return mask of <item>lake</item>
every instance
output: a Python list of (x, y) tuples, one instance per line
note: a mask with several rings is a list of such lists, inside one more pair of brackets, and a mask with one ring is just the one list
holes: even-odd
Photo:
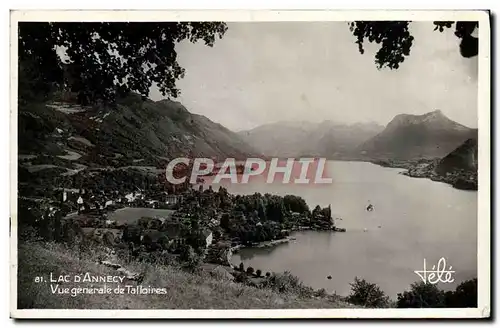
[[(291, 194), (303, 197), (311, 208), (319, 204), (324, 207), (331, 204), (333, 217), (342, 219), (336, 221), (337, 226), (348, 229), (343, 233), (307, 231), (294, 233), (295, 241), (267, 249), (244, 249), (233, 256), (233, 263), (237, 265), (242, 262), (256, 270), (282, 272), (287, 270), (299, 277), (307, 285), (348, 296), (355, 275), (377, 284), (393, 299), (401, 292), (420, 279), (413, 271), (423, 269), (425, 258), (428, 271), (443, 256), (456, 272), (454, 284), (438, 285), (444, 289), (454, 288), (460, 282), (477, 276), (477, 192), (458, 190), (446, 184), (424, 179), (411, 178), (398, 173), (403, 170), (381, 167), (370, 163), (329, 161), (326, 166), (334, 183), (321, 185), (267, 184), (264, 177), (259, 177), (246, 184), (232, 184), (227, 180), (220, 181), (231, 193), (248, 194), (256, 192), (282, 195)], [(374, 211), (366, 212), (366, 206), (370, 203), (374, 205)], [(213, 185), (216, 191), (220, 185)], [(331, 280), (326, 279), (328, 275), (332, 276)]]

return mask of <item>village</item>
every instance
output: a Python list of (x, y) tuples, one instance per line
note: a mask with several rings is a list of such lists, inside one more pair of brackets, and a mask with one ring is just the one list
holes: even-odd
[[(268, 194), (232, 195), (224, 187), (215, 192), (211, 186), (185, 184), (174, 188), (160, 178), (146, 183), (122, 183), (119, 188), (97, 188), (102, 182), (92, 184), (87, 176), (85, 187), (77, 188), (57, 187), (47, 194), (50, 198), (19, 197), (20, 225), (32, 227), (42, 239), (81, 245), (100, 245), (110, 248), (115, 255), (115, 261), (125, 263), (136, 260), (167, 264), (180, 263), (191, 268), (210, 263), (232, 268), (231, 258), (233, 253), (244, 247), (269, 247), (292, 240), (291, 232), (304, 229), (346, 231), (335, 227), (330, 208), (321, 209), (318, 205), (312, 212), (302, 198), (290, 195), (283, 197)], [(97, 179), (95, 174), (92, 179)]]

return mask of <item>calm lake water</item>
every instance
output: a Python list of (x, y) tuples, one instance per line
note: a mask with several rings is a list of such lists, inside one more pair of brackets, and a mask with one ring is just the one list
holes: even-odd
[[(266, 249), (244, 249), (233, 257), (234, 264), (244, 263), (257, 269), (280, 272), (287, 270), (300, 277), (305, 284), (317, 288), (324, 288), (342, 295), (349, 295), (350, 284), (356, 276), (377, 284), (392, 298), (420, 279), (413, 271), (423, 269), (424, 258), (429, 271), (441, 257), (446, 258), (447, 266), (452, 266), (455, 271), (455, 283), (439, 286), (444, 289), (452, 288), (462, 281), (477, 276), (477, 192), (457, 190), (448, 185), (426, 179), (409, 178), (398, 173), (402, 170), (382, 167), (370, 163), (329, 161), (327, 165), (329, 174), (334, 179), (332, 184), (321, 185), (267, 184), (264, 177), (259, 177), (248, 184), (232, 184), (227, 180), (220, 181), (231, 193), (248, 194), (256, 192), (282, 195), (291, 194), (303, 197), (312, 208), (318, 204), (325, 207), (331, 204), (333, 218), (338, 217), (337, 226), (346, 228), (348, 232), (340, 233), (307, 231), (295, 233), (296, 241)], [(371, 202), (375, 210), (367, 213), (366, 206)], [(331, 280), (326, 279), (328, 275), (332, 276)]]

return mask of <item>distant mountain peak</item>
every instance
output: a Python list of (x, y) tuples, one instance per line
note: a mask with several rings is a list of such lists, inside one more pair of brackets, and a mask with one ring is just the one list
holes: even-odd
[(453, 150), (466, 140), (478, 132), (450, 119), (443, 114), (441, 110), (435, 110), (433, 111), (421, 115), (405, 114), (399, 114), (387, 125), (386, 129), (370, 140), (363, 145), (360, 150), (365, 151), (370, 157), (383, 158), (409, 159), (422, 158), (443, 157)]
[(436, 109), (438, 110), (435, 110), (424, 115), (441, 115), (445, 116), (444, 115), (440, 109)]
[(447, 117), (441, 110), (437, 109), (437, 110), (430, 112), (427, 113), (422, 116), (428, 117), (432, 117), (447, 118)]
[(449, 121), (457, 124), (459, 124), (453, 121), (443, 114), (441, 110), (436, 110), (431, 112), (430, 112), (423, 115), (422, 120), (422, 122), (437, 121)]
[(403, 126), (420, 125), (424, 125), (428, 128), (435, 129), (442, 129), (467, 130), (471, 129), (459, 123), (452, 120), (445, 115), (440, 109), (423, 114), (419, 115), (409, 114), (400, 114), (395, 116), (393, 120), (386, 126), (391, 129), (398, 128)]

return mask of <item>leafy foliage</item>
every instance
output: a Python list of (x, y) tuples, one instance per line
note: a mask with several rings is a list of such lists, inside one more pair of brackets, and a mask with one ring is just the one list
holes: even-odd
[(290, 211), (298, 213), (307, 213), (309, 212), (309, 208), (307, 204), (304, 199), (298, 196), (292, 195), (285, 195), (283, 199), (284, 207)]
[(477, 277), (463, 282), (456, 287), (455, 291), (449, 291), (445, 293), (445, 301), (447, 307), (456, 308), (477, 308)]
[(105, 245), (109, 246), (113, 246), (114, 244), (114, 239), (115, 239), (114, 235), (110, 231), (106, 231), (103, 236), (103, 241)]
[(220, 229), (222, 235), (229, 238), (233, 243), (251, 246), (257, 243), (287, 238), (291, 231), (301, 226), (319, 230), (331, 230), (335, 228), (331, 215), (330, 207), (322, 209), (318, 206), (316, 211), (312, 217), (308, 205), (302, 197), (287, 195), (283, 197), (276, 195), (255, 193), (250, 195), (229, 195), (225, 189), (221, 187), (217, 192), (208, 190), (202, 191), (193, 190), (191, 195), (183, 197), (183, 201), (179, 206), (177, 213), (181, 213), (186, 216), (198, 215), (205, 220), (211, 220), (217, 222), (219, 218), (214, 215), (215, 211), (220, 212), (220, 220), (215, 228)]
[(168, 250), (169, 244), (170, 241), (166, 235), (162, 235), (158, 240), (157, 242), (163, 251), (164, 250)]
[(429, 308), (444, 307), (445, 303), (444, 292), (440, 290), (436, 285), (422, 282), (412, 283), (410, 291), (406, 291), (402, 293), (398, 294), (397, 307), (400, 308)]
[(199, 267), (202, 262), (202, 257), (198, 254), (196, 252), (190, 245), (183, 245), (182, 244), (180, 253), (179, 260), (184, 268), (190, 271), (194, 271), (195, 270)]
[[(114, 101), (117, 95), (124, 95), (131, 91), (137, 92), (144, 96), (148, 95), (150, 86), (155, 82), (163, 96), (178, 97), (179, 91), (175, 86), (176, 80), (183, 77), (185, 71), (177, 62), (176, 43), (186, 39), (192, 42), (203, 40), (207, 46), (212, 46), (217, 38), (221, 38), (227, 30), (226, 24), (218, 22), (58, 22), (24, 22), (19, 25), (19, 70), (21, 98), (32, 98), (39, 95), (32, 94), (33, 90), (40, 90), (42, 97), (47, 95), (55, 86), (64, 87), (69, 91), (77, 94), (79, 102), (86, 103), (97, 100)], [(66, 56), (60, 57), (56, 50), (65, 50)]]
[(192, 247), (194, 251), (198, 254), (203, 254), (205, 250), (206, 246), (206, 241), (205, 237), (201, 231), (199, 230), (192, 230), (186, 237), (186, 243)]
[(141, 242), (141, 238), (140, 240), (141, 235), (141, 231), (139, 227), (137, 226), (125, 226), (123, 233), (122, 240), (128, 243), (140, 244)]
[[(364, 53), (363, 41), (367, 40), (371, 43), (375, 42), (381, 46), (375, 56), (375, 62), (378, 68), (388, 67), (391, 69), (398, 69), (400, 65), (410, 53), (414, 38), (410, 33), (409, 26), (410, 21), (357, 21), (349, 23), (350, 30), (356, 38), (360, 54)], [(460, 48), (460, 52), (462, 56), (468, 58), (477, 56), (478, 52), (478, 38), (471, 35), (478, 26), (478, 22), (460, 22), (436, 21), (434, 30), (442, 32), (447, 28), (451, 28), (455, 23), (455, 35), (461, 39)]]
[(225, 230), (228, 230), (229, 228), (230, 219), (229, 214), (225, 213), (224, 213), (221, 218), (220, 223), (220, 227)]
[(477, 307), (477, 279), (473, 279), (462, 282), (454, 291), (449, 291), (445, 292), (439, 289), (436, 285), (420, 282), (412, 284), (410, 290), (398, 294), (397, 305), (398, 308), (439, 308), (443, 307), (450, 308), (456, 308)]
[(351, 294), (347, 297), (347, 301), (353, 304), (359, 305), (371, 308), (378, 308), (387, 307), (389, 304), (389, 298), (376, 284), (367, 282), (366, 280), (355, 277), (354, 283), (351, 283)]
[(267, 279), (264, 281), (262, 286), (265, 288), (269, 288), (277, 292), (282, 293), (293, 293), (305, 296), (309, 296), (313, 294), (313, 289), (309, 287), (303, 285), (299, 278), (293, 275), (290, 272), (286, 271), (283, 273), (273, 273), (268, 275), (266, 274)]

